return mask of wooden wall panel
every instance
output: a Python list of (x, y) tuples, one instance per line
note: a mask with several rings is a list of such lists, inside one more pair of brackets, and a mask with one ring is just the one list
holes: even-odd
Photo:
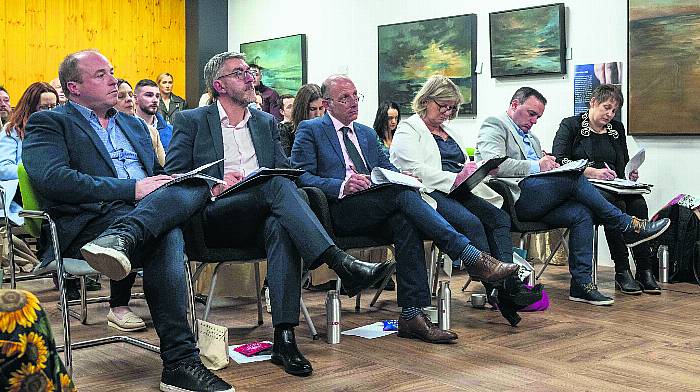
[(17, 102), (28, 85), (36, 81), (49, 81), (56, 77), (59, 63), (68, 53), (87, 48), (99, 49), (110, 60), (115, 68), (115, 75), (129, 80), (133, 86), (138, 80), (146, 78), (155, 79), (160, 72), (170, 72), (175, 78), (174, 93), (184, 97), (185, 85), (185, 0), (0, 0), (0, 85), (4, 85), (10, 93), (13, 106)]

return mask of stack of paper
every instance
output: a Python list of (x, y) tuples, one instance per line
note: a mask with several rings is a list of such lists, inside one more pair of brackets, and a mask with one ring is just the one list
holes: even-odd
[(617, 178), (613, 180), (588, 179), (596, 187), (620, 194), (643, 194), (650, 193), (652, 185), (624, 179)]

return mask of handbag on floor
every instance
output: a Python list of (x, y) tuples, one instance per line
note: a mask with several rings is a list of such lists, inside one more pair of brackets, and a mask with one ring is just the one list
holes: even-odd
[(227, 367), (229, 363), (228, 344), (228, 330), (226, 327), (217, 325), (203, 320), (198, 320), (198, 344), (200, 352), (200, 357), (203, 364), (210, 370), (218, 370)]

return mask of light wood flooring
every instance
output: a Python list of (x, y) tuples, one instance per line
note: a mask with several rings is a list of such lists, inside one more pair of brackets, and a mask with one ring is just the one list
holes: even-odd
[[(469, 290), (483, 290), (480, 284), (473, 284), (466, 293), (459, 292), (466, 276), (458, 275), (452, 279), (452, 327), (459, 335), (458, 343), (450, 345), (436, 345), (390, 336), (372, 340), (343, 336), (340, 344), (330, 345), (325, 342), (324, 293), (304, 291), (304, 297), (322, 340), (312, 341), (302, 317), (297, 333), (298, 345), (314, 366), (314, 374), (306, 379), (290, 376), (269, 362), (240, 365), (233, 362), (218, 374), (235, 386), (237, 391), (530, 391), (700, 391), (700, 287), (689, 284), (664, 285), (662, 296), (628, 296), (615, 293), (615, 306), (599, 307), (568, 301), (568, 267), (551, 266), (542, 278), (552, 301), (551, 308), (544, 312), (524, 314), (520, 325), (512, 329), (496, 311), (472, 309), (468, 302)], [(114, 344), (74, 351), (76, 385), (83, 391), (157, 391), (162, 363), (157, 355), (131, 346)], [(270, 315), (265, 313), (265, 324), (257, 327), (254, 299), (222, 299), (213, 310), (209, 320), (229, 327), (230, 344), (273, 338)], [(365, 292), (360, 313), (354, 313), (354, 300), (343, 299), (342, 327), (346, 329), (398, 316), (394, 292), (384, 292), (376, 308), (368, 309), (371, 294)], [(106, 327), (107, 304), (90, 305), (88, 326), (72, 323), (74, 339), (103, 336), (117, 332)], [(57, 341), (61, 341), (62, 331), (55, 302), (58, 296), (48, 281), (20, 282), (20, 287), (36, 292), (48, 311)], [(145, 301), (133, 300), (133, 309), (149, 322), (149, 331), (132, 334), (157, 343)], [(606, 293), (613, 294), (613, 270), (601, 267), (599, 287)]]

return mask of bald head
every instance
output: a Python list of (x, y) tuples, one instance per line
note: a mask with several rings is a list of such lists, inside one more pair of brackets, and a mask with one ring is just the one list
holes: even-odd
[(352, 122), (357, 119), (358, 113), (358, 105), (360, 97), (354, 84), (351, 79), (343, 75), (332, 75), (325, 80), (322, 85), (322, 93), (324, 106), (331, 116), (338, 120), (345, 125), (349, 125)]

